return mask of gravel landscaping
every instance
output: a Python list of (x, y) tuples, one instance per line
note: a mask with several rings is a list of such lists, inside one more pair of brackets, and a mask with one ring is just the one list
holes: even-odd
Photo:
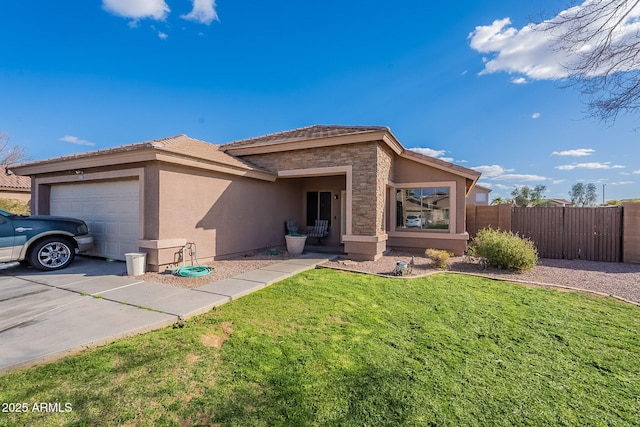
[[(449, 260), (449, 271), (483, 276), (518, 283), (522, 282), (537, 285), (553, 285), (566, 288), (586, 290), (616, 297), (636, 303), (640, 303), (640, 264), (611, 263), (576, 260), (541, 259), (539, 263), (532, 271), (520, 273), (481, 268), (476, 261), (457, 256)], [(292, 258), (286, 251), (281, 250), (276, 252), (268, 251), (250, 252), (235, 258), (217, 261), (205, 265), (213, 268), (213, 272), (208, 276), (192, 278), (179, 277), (169, 273), (154, 273), (150, 272), (138, 277), (142, 280), (167, 284), (183, 288), (193, 288), (228, 278), (275, 263)], [(381, 275), (392, 277), (397, 261), (411, 262), (412, 253), (390, 250), (378, 261), (353, 261), (342, 255), (322, 265), (325, 267)], [(422, 255), (413, 254), (413, 264), (411, 273), (403, 277), (417, 277), (444, 271), (435, 268), (430, 260)]]
[[(476, 260), (470, 260), (463, 257), (454, 257), (449, 260), (449, 271), (483, 276), (508, 281), (542, 285), (552, 285), (568, 288), (586, 290), (616, 297), (640, 304), (640, 264), (613, 263), (576, 260), (540, 259), (539, 264), (530, 271), (521, 273), (512, 272), (480, 267)], [(359, 262), (342, 257), (323, 265), (329, 267), (376, 274), (390, 275), (396, 267), (396, 262), (400, 260), (409, 263), (413, 254), (404, 252), (390, 251), (379, 260)], [(414, 255), (414, 265), (410, 274), (404, 277), (415, 277), (442, 271), (434, 268), (431, 261), (423, 256)]]
[(234, 258), (206, 263), (201, 265), (213, 268), (212, 273), (206, 276), (200, 277), (182, 277), (174, 275), (169, 272), (148, 272), (143, 275), (137, 276), (141, 280), (172, 285), (177, 287), (190, 289), (205, 285), (212, 282), (226, 279), (282, 261), (293, 258), (287, 252), (278, 250), (279, 251), (262, 251), (248, 252), (245, 254)]

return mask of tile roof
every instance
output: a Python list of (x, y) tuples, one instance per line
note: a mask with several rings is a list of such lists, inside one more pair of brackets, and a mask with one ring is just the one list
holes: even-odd
[(216, 145), (189, 137), (183, 134), (175, 136), (125, 145), (105, 149), (97, 150), (69, 155), (15, 165), (11, 165), (10, 169), (41, 164), (63, 162), (69, 160), (81, 159), (97, 157), (103, 155), (123, 153), (139, 151), (147, 149), (154, 149), (181, 156), (192, 158), (196, 160), (219, 164), (242, 170), (263, 172), (273, 174), (248, 162), (220, 151), (220, 145)]
[(222, 145), (216, 145), (189, 137), (185, 135), (171, 137), (150, 141), (145, 143), (156, 149), (180, 155), (192, 157), (241, 169), (271, 173), (233, 155), (224, 153), (221, 149)]
[(14, 175), (6, 175), (3, 171), (0, 175), (0, 188), (27, 189), (31, 189), (31, 180), (29, 177)]
[(333, 137), (384, 131), (389, 131), (389, 128), (384, 126), (354, 126), (332, 125), (314, 125), (287, 131), (279, 132), (257, 137), (235, 141), (222, 145), (221, 149), (225, 151), (232, 148), (240, 148), (264, 146), (292, 142), (305, 141)]

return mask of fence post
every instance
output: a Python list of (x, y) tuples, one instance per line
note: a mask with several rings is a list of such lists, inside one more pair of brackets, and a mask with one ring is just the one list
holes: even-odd
[(505, 231), (511, 231), (512, 217), (512, 206), (507, 204), (499, 204), (498, 207), (498, 225), (497, 223), (499, 229)]
[(623, 203), (623, 263), (640, 263), (640, 203)]

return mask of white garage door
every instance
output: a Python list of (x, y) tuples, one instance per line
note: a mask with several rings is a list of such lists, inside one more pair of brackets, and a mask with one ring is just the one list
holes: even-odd
[(138, 252), (139, 220), (139, 189), (138, 180), (103, 182), (92, 183), (60, 184), (52, 185), (50, 195), (50, 211), (51, 215), (69, 216), (79, 218), (87, 222), (90, 232), (94, 237), (94, 250), (89, 254), (113, 259), (124, 260), (126, 252)]

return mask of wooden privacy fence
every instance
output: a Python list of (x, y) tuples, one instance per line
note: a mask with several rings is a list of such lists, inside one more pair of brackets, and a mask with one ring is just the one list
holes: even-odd
[(487, 206), (468, 205), (467, 210), (467, 230), (472, 238), (479, 230), (486, 227), (511, 231), (532, 240), (538, 249), (540, 257), (559, 259), (580, 259), (596, 261), (618, 262), (623, 261), (623, 207), (618, 206), (614, 207), (579, 208), (573, 207), (538, 207), (534, 208), (512, 207), (507, 205)]

